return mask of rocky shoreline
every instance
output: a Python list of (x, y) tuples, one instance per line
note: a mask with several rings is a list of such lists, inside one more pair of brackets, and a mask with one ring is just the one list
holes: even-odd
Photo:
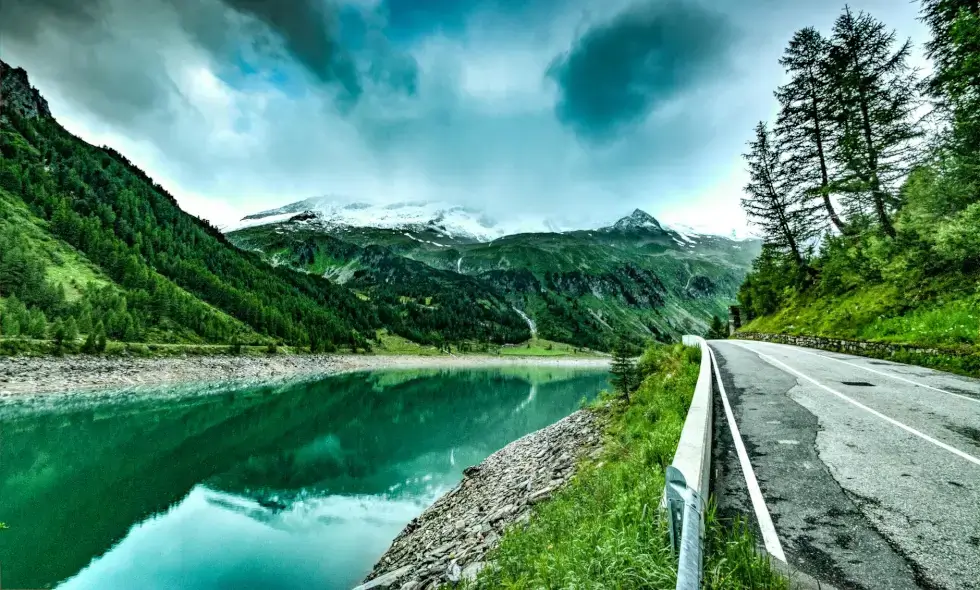
[(306, 355), (280, 354), (276, 355), (222, 355), (143, 358), (137, 357), (66, 356), (62, 357), (0, 357), (0, 396), (63, 393), (90, 390), (128, 388), (168, 384), (224, 381), (249, 383), (279, 379), (322, 376), (350, 371), (392, 368), (436, 368), (529, 365), (603, 368), (608, 365), (608, 358), (573, 358), (497, 357), (461, 356)]
[(565, 484), (573, 474), (579, 458), (586, 456), (597, 458), (601, 450), (601, 419), (591, 410), (581, 410), (554, 424), (527, 435), (496, 452), (477, 466), (466, 468), (462, 482), (407, 525), (380, 559), (364, 583), (355, 590), (368, 590), (372, 588), (396, 588), (402, 590), (429, 590), (445, 584), (474, 579), (488, 563), (485, 555), (499, 543), (503, 530), (510, 524), (527, 521), (535, 504), (548, 498)]

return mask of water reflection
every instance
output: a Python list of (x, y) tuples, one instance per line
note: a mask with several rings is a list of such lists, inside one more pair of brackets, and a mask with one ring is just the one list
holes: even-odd
[(524, 434), (560, 419), (605, 385), (604, 373), (508, 369), (455, 371), (400, 371), (354, 374), (285, 387), (257, 387), (204, 396), (194, 393), (164, 399), (141, 396), (65, 409), (27, 409), (3, 413), (3, 469), (0, 475), (0, 519), (11, 527), (0, 534), (0, 562), (6, 587), (50, 587), (65, 579), (64, 588), (309, 588), (346, 588), (363, 576), (402, 526), (461, 478), (461, 470)]

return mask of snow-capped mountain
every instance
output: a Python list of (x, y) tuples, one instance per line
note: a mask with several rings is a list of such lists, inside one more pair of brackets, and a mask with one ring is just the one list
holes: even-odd
[(618, 221), (610, 227), (615, 230), (637, 230), (641, 229), (658, 230), (663, 230), (663, 228), (656, 218), (640, 209), (635, 209), (631, 214), (618, 220)]
[[(326, 232), (341, 231), (352, 228), (373, 228), (408, 232), (413, 239), (423, 239), (417, 235), (426, 234), (439, 242), (434, 245), (445, 245), (449, 243), (486, 242), (517, 233), (562, 233), (576, 230), (567, 224), (544, 218), (514, 220), (508, 225), (499, 224), (481, 211), (440, 202), (404, 202), (385, 205), (346, 201), (332, 197), (315, 197), (276, 208), (248, 215), (232, 226), (222, 228), (226, 233), (250, 227), (287, 222), (294, 227), (320, 228)], [(671, 237), (680, 246), (690, 246), (709, 238), (723, 238), (737, 241), (754, 238), (752, 234), (740, 235), (733, 231), (726, 235), (678, 224), (661, 223), (655, 217), (640, 209), (635, 209), (632, 213), (596, 231), (655, 232)]]
[(417, 232), (429, 232), (451, 240), (486, 242), (500, 237), (506, 233), (491, 219), (478, 211), (437, 202), (410, 202), (381, 205), (356, 202), (344, 203), (329, 197), (315, 197), (274, 209), (261, 212), (244, 217), (239, 224), (224, 231), (231, 231), (254, 226), (292, 220), (322, 227), (328, 230), (349, 227), (366, 227)]

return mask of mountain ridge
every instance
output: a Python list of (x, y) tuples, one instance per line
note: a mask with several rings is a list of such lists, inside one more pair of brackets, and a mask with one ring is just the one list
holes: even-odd
[(549, 220), (506, 227), (485, 213), (473, 208), (437, 201), (413, 201), (382, 204), (345, 200), (337, 197), (321, 196), (293, 202), (282, 206), (245, 215), (236, 223), (225, 225), (220, 229), (227, 233), (259, 225), (288, 221), (297, 216), (313, 225), (320, 225), (327, 231), (339, 231), (348, 228), (372, 228), (401, 230), (415, 232), (431, 232), (450, 241), (464, 241), (485, 242), (512, 235), (527, 234), (568, 233), (578, 231), (638, 230), (648, 229), (672, 232), (682, 239), (694, 236), (709, 236), (737, 239), (735, 230), (721, 233), (699, 230), (684, 225), (663, 223), (647, 212), (639, 208), (609, 224), (592, 227), (574, 227)]

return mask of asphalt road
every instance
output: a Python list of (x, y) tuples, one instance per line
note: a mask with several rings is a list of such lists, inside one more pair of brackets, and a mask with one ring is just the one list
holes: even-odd
[(744, 341), (711, 341), (721, 379), (760, 494), (754, 503), (720, 397), (716, 405), (713, 489), (721, 515), (743, 515), (765, 539), (765, 510), (770, 515), (777, 539), (768, 538), (768, 545), (778, 544), (791, 567), (838, 588), (877, 590), (926, 588), (980, 589), (980, 381), (908, 365), (784, 345)]

